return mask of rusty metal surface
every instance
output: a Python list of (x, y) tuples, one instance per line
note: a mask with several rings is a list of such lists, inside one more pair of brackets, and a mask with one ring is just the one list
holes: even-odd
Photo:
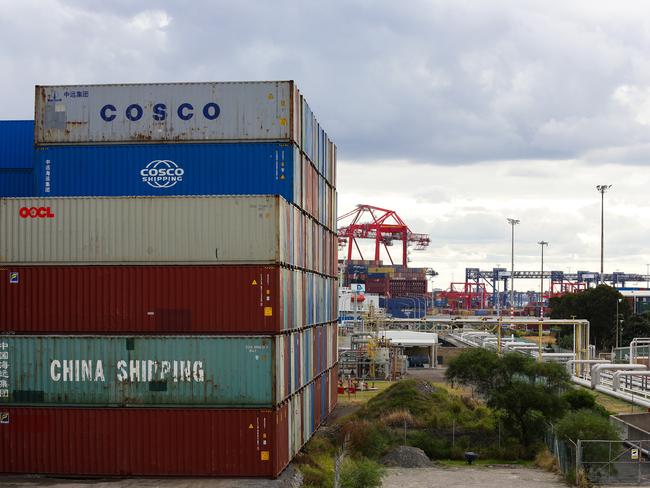
[(127, 333), (176, 334), (205, 333), (270, 334), (336, 320), (336, 280), (318, 274), (276, 266), (116, 266), (0, 266), (0, 332), (18, 333), (93, 333), (114, 334)]
[(292, 121), (293, 81), (270, 81), (266, 82), (231, 82), (47, 86), (36, 86), (35, 135), (36, 144), (102, 143), (113, 142), (166, 142), (264, 140), (298, 140), (292, 132), (294, 125)]

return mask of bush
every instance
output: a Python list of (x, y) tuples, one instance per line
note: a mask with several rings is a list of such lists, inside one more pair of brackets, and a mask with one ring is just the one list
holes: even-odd
[(303, 488), (329, 488), (333, 486), (332, 473), (320, 467), (309, 465), (301, 465), (299, 468), (303, 476)]
[(432, 436), (432, 435), (425, 431), (417, 431), (410, 434), (408, 440), (408, 445), (422, 449), (430, 459), (450, 459), (451, 448), (450, 444), (446, 439)]
[(562, 399), (569, 405), (570, 410), (574, 411), (584, 409), (592, 409), (596, 404), (596, 397), (588, 391), (584, 389), (573, 388), (569, 390), (562, 395)]
[(388, 426), (393, 427), (405, 427), (403, 426), (411, 427), (415, 425), (415, 421), (412, 415), (409, 411), (404, 409), (400, 409), (389, 413), (385, 415), (381, 418), (382, 423)]
[(578, 411), (568, 413), (556, 424), (557, 434), (562, 439), (569, 439), (575, 442), (578, 440), (591, 440), (595, 439), (606, 440), (619, 440), (617, 429), (610, 423), (608, 419), (588, 409), (583, 409)]
[(377, 463), (367, 458), (353, 459), (348, 458), (344, 463), (341, 472), (341, 488), (376, 488), (381, 486), (381, 480), (386, 470)]
[(343, 435), (349, 434), (349, 446), (351, 451), (372, 459), (377, 459), (390, 447), (391, 441), (391, 433), (389, 429), (380, 423), (374, 423), (363, 420), (352, 421), (345, 426), (342, 432)]

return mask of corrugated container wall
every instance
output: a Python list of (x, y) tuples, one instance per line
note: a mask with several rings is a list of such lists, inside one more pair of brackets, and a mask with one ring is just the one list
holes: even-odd
[(269, 143), (169, 144), (92, 145), (55, 146), (39, 147), (36, 151), (36, 173), (38, 181), (38, 196), (144, 196), (189, 195), (281, 195), (288, 201), (299, 206), (329, 229), (336, 229), (335, 214), (332, 209), (335, 191), (316, 170), (312, 163), (302, 156), (297, 146), (290, 144)]
[(322, 396), (313, 400), (311, 388), (305, 388), (275, 409), (109, 408), (75, 408), (9, 407), (2, 410), (4, 420), (0, 425), (0, 472), (7, 473), (96, 476), (240, 476), (277, 477), (319, 426), (321, 422), (313, 422), (313, 405), (325, 400), (329, 407), (323, 418), (336, 407), (337, 393), (336, 386), (337, 370), (336, 366), (321, 376), (318, 394)]
[(334, 365), (330, 352), (336, 340), (336, 325), (313, 327), (289, 334), (268, 336), (0, 336), (0, 344), (8, 365), (8, 397), (0, 396), (0, 405), (117, 406), (165, 406), (272, 407), (281, 403)]
[(17, 266), (0, 268), (0, 331), (14, 333), (154, 333), (162, 334), (213, 333), (277, 333), (336, 320), (335, 302), (337, 283), (335, 279), (317, 274), (275, 266), (121, 266)]
[(271, 141), (296, 143), (331, 185), (335, 186), (335, 147), (320, 127), (307, 103), (292, 81), (271, 81), (267, 82), (223, 82), (111, 85), (36, 86), (36, 101), (35, 140), (37, 145), (110, 143)]
[(332, 276), (336, 273), (335, 250), (336, 235), (279, 197), (230, 197), (182, 197), (10, 199), (0, 199), (0, 259), (6, 263), (21, 264), (164, 264), (286, 264)]
[(0, 169), (31, 169), (33, 166), (34, 144), (34, 122), (29, 120), (12, 120), (8, 121), (0, 121)]
[(31, 168), (22, 168), (10, 169), (0, 168), (0, 197), (34, 197), (36, 194), (36, 183), (34, 173)]

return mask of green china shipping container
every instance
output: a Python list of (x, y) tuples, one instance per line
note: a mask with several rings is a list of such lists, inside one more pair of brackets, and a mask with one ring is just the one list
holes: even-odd
[(271, 407), (280, 403), (334, 364), (335, 326), (331, 324), (323, 327), (315, 327), (290, 334), (269, 336), (0, 336), (0, 372), (3, 382), (0, 391), (0, 405), (163, 406)]

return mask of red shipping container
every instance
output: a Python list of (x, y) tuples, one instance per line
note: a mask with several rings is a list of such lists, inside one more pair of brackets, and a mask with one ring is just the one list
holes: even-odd
[(279, 266), (12, 266), (0, 268), (0, 331), (21, 333), (44, 332), (70, 333), (75, 332), (184, 334), (189, 333), (229, 333), (246, 334), (275, 333), (295, 327), (304, 327), (303, 317), (293, 317), (292, 301), (302, 299), (294, 296), (296, 286), (281, 292)]
[[(277, 477), (336, 405), (338, 366), (334, 367), (313, 382), (314, 394), (311, 404), (313, 410), (307, 411), (308, 403), (305, 398), (308, 386), (274, 409), (139, 408), (0, 407), (0, 473), (88, 476), (234, 476)], [(329, 389), (329, 402), (325, 401), (327, 412), (321, 411), (322, 397)], [(290, 411), (290, 405), (295, 405), (295, 411)]]
[(153, 408), (6, 408), (1, 411), (8, 423), (0, 424), (0, 473), (33, 473), (58, 475), (105, 476), (246, 476), (275, 477), (289, 464), (288, 429), (288, 408), (286, 403), (277, 410)]

